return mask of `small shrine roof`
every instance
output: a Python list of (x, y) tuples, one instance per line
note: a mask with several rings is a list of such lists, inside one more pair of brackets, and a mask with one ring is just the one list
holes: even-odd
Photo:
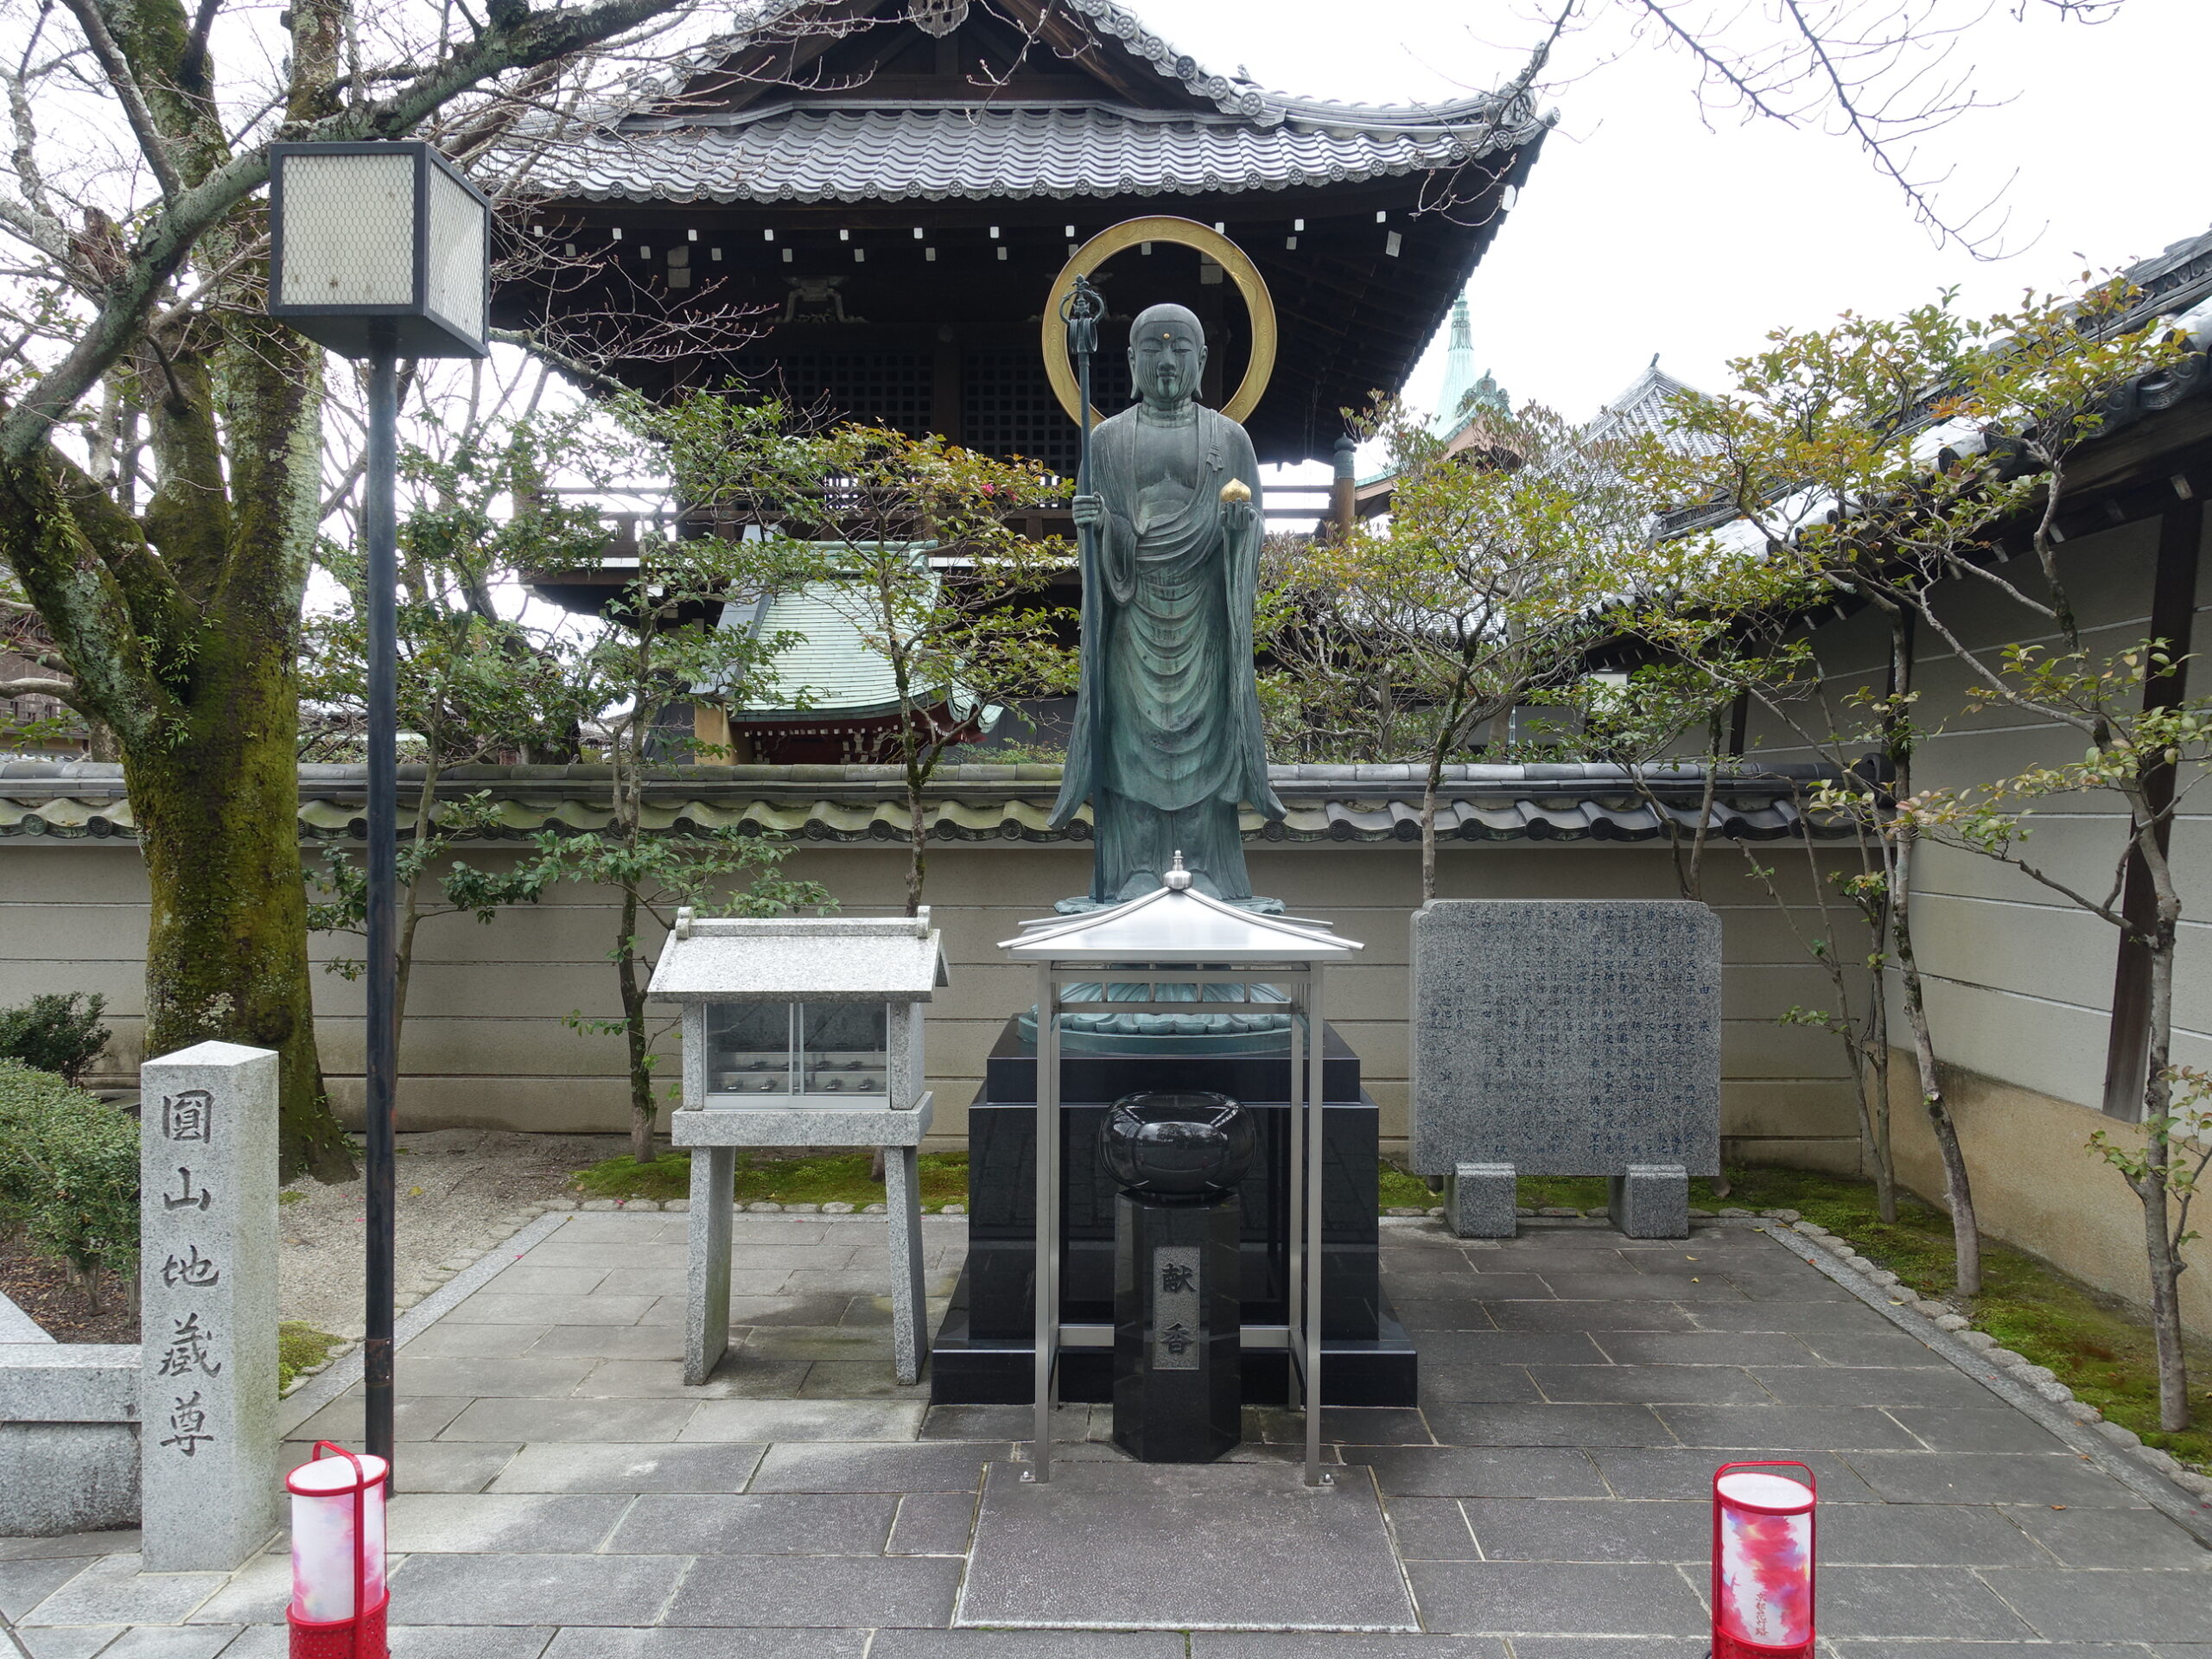
[(1325, 962), (1347, 958), (1364, 947), (1333, 935), (1327, 924), (1259, 913), (1208, 897), (1192, 887), (1179, 858), (1164, 887), (1116, 906), (1071, 916), (1041, 918), (1026, 925), (1020, 938), (1000, 942), (1012, 960), (1124, 967), (1173, 963), (1237, 965), (1258, 963)]
[(646, 994), (654, 1000), (679, 1002), (814, 1001), (930, 1001), (935, 988), (949, 984), (940, 933), (931, 927), (927, 906), (912, 917), (701, 918), (680, 910), (676, 929), (664, 942)]

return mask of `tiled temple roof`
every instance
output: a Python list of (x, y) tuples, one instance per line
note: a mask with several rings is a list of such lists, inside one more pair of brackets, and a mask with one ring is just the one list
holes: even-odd
[(556, 149), (532, 173), (532, 188), (548, 195), (589, 200), (787, 202), (1099, 197), (1287, 189), (1452, 168), (1532, 137), (1537, 127), (1503, 135), (1488, 121), (1388, 127), (1334, 117), (1288, 120), (1262, 129), (1238, 118), (1092, 106), (978, 105), (841, 110), (789, 107), (724, 118), (688, 117), (622, 124)]
[(1033, 99), (978, 97), (950, 102), (868, 96), (863, 87), (833, 102), (772, 98), (734, 111), (685, 107), (685, 89), (806, 8), (802, 1), (771, 8), (753, 28), (706, 41), (633, 84), (621, 105), (586, 125), (528, 128), (530, 192), (555, 199), (783, 202), (1098, 197), (1287, 189), (1445, 169), (1533, 143), (1550, 124), (1522, 96), (1486, 92), (1433, 105), (1365, 105), (1285, 94), (1209, 73), (1108, 0), (1063, 0), (1101, 43), (1174, 84), (1183, 108), (1147, 108), (1100, 87), (1097, 98)]
[[(1624, 767), (1591, 764), (1447, 766), (1437, 830), (1441, 841), (1649, 841), (1666, 833), (1662, 810), (1685, 833), (1694, 830), (1704, 774), (1699, 766), (1645, 769), (1656, 810)], [(813, 842), (899, 842), (907, 834), (899, 769), (876, 766), (734, 766), (657, 769), (645, 785), (645, 823), (652, 832), (676, 835), (732, 826)], [(1279, 825), (1244, 814), (1248, 843), (1390, 843), (1418, 841), (1421, 768), (1407, 765), (1331, 766), (1273, 766), (1269, 774), (1290, 815)], [(110, 763), (0, 759), (0, 837), (86, 842), (136, 836), (119, 766)], [(1065, 831), (1046, 827), (1061, 772), (1056, 765), (942, 766), (928, 791), (929, 832), (938, 840), (1083, 843), (1091, 837), (1087, 812)], [(442, 798), (488, 791), (499, 810), (500, 839), (519, 841), (542, 830), (588, 835), (612, 822), (607, 766), (454, 767), (440, 779)], [(1773, 840), (1805, 832), (1797, 796), (1832, 772), (1821, 767), (1787, 766), (1722, 776), (1709, 831), (1727, 839)], [(365, 834), (364, 767), (303, 765), (300, 769), (300, 830), (303, 842), (355, 842)], [(421, 768), (401, 768), (402, 814), (421, 785)], [(1844, 836), (1848, 828), (1813, 819), (1815, 836)]]

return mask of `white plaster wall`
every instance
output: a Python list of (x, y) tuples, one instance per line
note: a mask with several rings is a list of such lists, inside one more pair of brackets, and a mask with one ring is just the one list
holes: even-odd
[[(403, 1046), (400, 1109), (404, 1127), (479, 1126), (539, 1130), (619, 1130), (627, 1121), (620, 1044), (568, 1029), (563, 1015), (611, 1016), (618, 1005), (607, 951), (616, 914), (610, 893), (571, 887), (482, 925), (467, 917), (438, 917), (422, 926)], [(1776, 1022), (1792, 1004), (1824, 1005), (1828, 983), (1752, 880), (1739, 850), (1724, 842), (1708, 850), (1706, 894), (1726, 926), (1725, 1128), (1751, 1154), (1833, 1167), (1856, 1166), (1856, 1130), (1849, 1086), (1833, 1038)], [(139, 858), (127, 843), (0, 842), (0, 1005), (50, 988), (103, 991), (116, 1038), (108, 1080), (128, 1084), (138, 1058), (146, 899)], [(996, 944), (1088, 881), (1088, 851), (990, 842), (933, 847), (925, 894), (944, 933), (952, 983), (930, 1007), (927, 1031), (930, 1085), (938, 1092), (938, 1141), (957, 1145), (987, 1053), (1007, 1016), (1032, 1001), (1031, 972), (1005, 964)], [(1416, 848), (1336, 844), (1251, 851), (1255, 885), (1366, 945), (1359, 963), (1331, 974), (1330, 1016), (1360, 1052), (1390, 1141), (1405, 1135), (1408, 917), (1419, 893)], [(1440, 865), (1443, 897), (1674, 897), (1678, 893), (1668, 854), (1656, 845), (1510, 843), (1445, 849)], [(904, 853), (883, 846), (820, 846), (795, 852), (788, 873), (822, 880), (849, 911), (887, 914), (902, 901)], [(356, 1114), (361, 1095), (361, 986), (318, 972), (315, 983), (322, 1062), (340, 1110)], [(1802, 893), (1802, 849), (1780, 845), (1758, 849)], [(317, 938), (317, 958), (350, 954), (356, 944)], [(493, 865), (515, 855), (486, 847), (466, 856)], [(663, 1074), (676, 1079), (671, 1034)]]
[[(1973, 852), (1927, 845), (1920, 855), (1916, 887), (1916, 929), (1936, 1048), (1943, 1059), (1987, 1078), (2095, 1110), (2101, 1107), (2119, 933), (2024, 874)], [(2078, 760), (2088, 746), (2078, 732), (2001, 707), (1968, 714), (1962, 702), (1970, 672), (1937, 632), (1920, 628), (1915, 670), (1921, 721), (1936, 728), (1916, 758), (1915, 788), (1956, 788), (2038, 765)], [(2212, 1069), (2212, 792), (2185, 793), (2172, 841), (2185, 906), (2177, 969), (2175, 1060)], [(2112, 651), (2146, 638), (2158, 524), (2146, 520), (2067, 543), (2061, 573), (2096, 650)], [(2111, 890), (2126, 839), (2126, 811), (2117, 794), (2094, 792), (2054, 798), (2037, 806), (2022, 853), (2051, 876), (2101, 900)], [(1977, 651), (2006, 641), (2053, 643), (2049, 626), (1988, 587), (1965, 583), (1952, 594), (1942, 614), (1960, 643)], [(1880, 684), (1887, 627), (1872, 611), (1820, 627), (1811, 636), (1838, 703), (1853, 687)], [(2200, 581), (2190, 694), (2212, 692), (2212, 561)], [(1752, 751), (1776, 760), (1815, 758), (1772, 715), (1754, 718)], [(2000, 573), (2031, 591), (2041, 591), (2030, 561), (2017, 560)]]

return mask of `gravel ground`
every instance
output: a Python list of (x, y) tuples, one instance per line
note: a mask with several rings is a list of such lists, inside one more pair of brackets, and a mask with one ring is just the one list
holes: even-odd
[(129, 1285), (111, 1270), (101, 1273), (102, 1312), (89, 1312), (83, 1289), (69, 1281), (61, 1262), (35, 1252), (25, 1239), (0, 1230), (0, 1292), (59, 1343), (129, 1344), (138, 1340), (137, 1314), (129, 1305)]
[[(567, 1179), (575, 1170), (627, 1149), (627, 1136), (542, 1135), (482, 1130), (448, 1129), (397, 1135), (397, 1285), (403, 1296), (430, 1288), (423, 1275), (454, 1256), (476, 1255), (510, 1230), (518, 1208), (563, 1195)], [(280, 1206), (280, 1315), (351, 1339), (361, 1335), (365, 1187), (362, 1179), (334, 1186), (304, 1178), (289, 1187)]]

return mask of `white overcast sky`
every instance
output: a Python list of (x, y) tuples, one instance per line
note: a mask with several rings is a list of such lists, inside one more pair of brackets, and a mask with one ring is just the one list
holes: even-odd
[[(1848, 139), (1715, 115), (1711, 130), (1700, 116), (1694, 72), (1679, 54), (1643, 44), (1601, 62), (1618, 35), (1569, 41), (1560, 68), (1577, 77), (1552, 99), (1560, 118), (1518, 202), (1469, 285), (1477, 353), (1512, 394), (1583, 417), (1619, 392), (1652, 357), (1691, 385), (1722, 390), (1727, 358), (1751, 351), (1775, 325), (1822, 326), (1842, 311), (1897, 313), (1953, 284), (1976, 309), (1998, 309), (2030, 285), (2045, 289), (2151, 254), (2212, 224), (2205, 164), (2212, 126), (2196, 76), (2212, 55), (2212, 0), (2129, 0), (2113, 21), (2089, 28), (2035, 13), (2015, 23), (2012, 0), (1993, 0), (1990, 16), (1960, 41), (1985, 97), (2011, 99), (2005, 107), (1973, 113), (1923, 141), (1923, 159), (1958, 169), (1948, 200), (1963, 212), (2010, 177), (2011, 243), (2026, 251), (1991, 264), (1935, 243)], [(1517, 0), (1125, 0), (1158, 32), (1218, 73), (1243, 66), (1266, 87), (1322, 96), (1389, 101), (1433, 99), (1495, 84), (1517, 69), (1529, 30)], [(1441, 348), (1433, 348), (1407, 388), (1416, 404), (1434, 396)]]

